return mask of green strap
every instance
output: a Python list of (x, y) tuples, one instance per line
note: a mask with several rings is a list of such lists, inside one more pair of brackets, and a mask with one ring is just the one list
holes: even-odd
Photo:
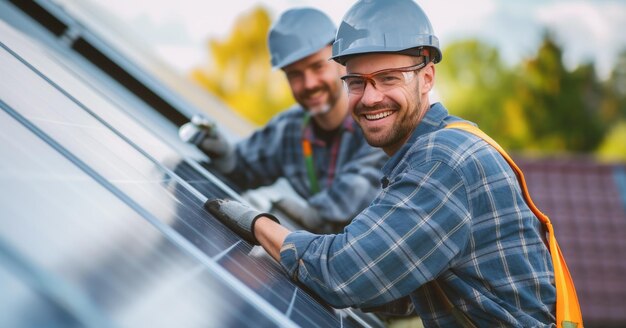
[(311, 116), (307, 113), (304, 118), (303, 122), (303, 126), (302, 145), (305, 164), (312, 194), (317, 194), (320, 190), (318, 180), (315, 171), (313, 156), (312, 147), (311, 142), (306, 138), (305, 133), (308, 124)]

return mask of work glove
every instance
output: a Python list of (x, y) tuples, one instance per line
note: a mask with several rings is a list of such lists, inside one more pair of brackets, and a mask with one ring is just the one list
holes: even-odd
[(283, 212), (293, 219), (296, 222), (308, 230), (317, 233), (326, 232), (327, 228), (325, 222), (321, 217), (318, 210), (309, 205), (307, 201), (296, 194), (292, 195), (284, 196), (274, 202), (273, 207)]
[(207, 118), (201, 115), (194, 115), (190, 121), (179, 128), (179, 136), (183, 141), (197, 146), (202, 151), (209, 156), (214, 166), (222, 173), (229, 173), (233, 170), (236, 163), (234, 153), (233, 147), (219, 130), (215, 124)]
[(256, 210), (243, 203), (234, 200), (222, 199), (213, 199), (208, 201), (203, 205), (209, 212), (230, 229), (245, 240), (254, 245), (260, 245), (254, 234), (254, 224), (257, 219), (262, 216), (267, 217), (280, 224), (279, 220), (273, 215), (269, 213), (263, 213)]

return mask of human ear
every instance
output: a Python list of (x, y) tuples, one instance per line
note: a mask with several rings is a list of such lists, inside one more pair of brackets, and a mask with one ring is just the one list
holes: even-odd
[(422, 78), (423, 82), (421, 86), (422, 88), (422, 93), (429, 93), (432, 89), (434, 87), (435, 79), (435, 65), (432, 63), (430, 63), (420, 71), (422, 71)]

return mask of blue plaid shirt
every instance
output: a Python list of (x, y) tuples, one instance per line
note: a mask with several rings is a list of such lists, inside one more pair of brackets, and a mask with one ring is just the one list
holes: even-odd
[(288, 234), (281, 250), (281, 264), (291, 277), (307, 286), (332, 305), (338, 307), (376, 307), (410, 294), (417, 313), (427, 327), (453, 327), (458, 325), (428, 282), (436, 278), (449, 300), (469, 316), (478, 327), (533, 327), (554, 325), (556, 292), (550, 254), (542, 238), (543, 231), (540, 223), (525, 203), (514, 172), (496, 150), (481, 139), (464, 131), (444, 128), (449, 122), (461, 120), (450, 115), (441, 104), (435, 103), (407, 142), (384, 166), (383, 190), (374, 201), (347, 226), (340, 235), (316, 235), (301, 230)]
[[(310, 206), (316, 209), (323, 220), (344, 225), (369, 204), (381, 190), (381, 169), (388, 157), (382, 150), (369, 146), (364, 138), (362, 131), (349, 114), (340, 129), (338, 152), (333, 155), (333, 147), (313, 134), (307, 137), (312, 144), (314, 165), (320, 188), (320, 192), (313, 194), (307, 172), (302, 147), (304, 111), (301, 107), (295, 106), (277, 115), (265, 126), (237, 144), (235, 150), (237, 165), (228, 178), (244, 190), (272, 184), (280, 177), (286, 178), (297, 193), (306, 200)], [(330, 163), (334, 157), (335, 165)]]

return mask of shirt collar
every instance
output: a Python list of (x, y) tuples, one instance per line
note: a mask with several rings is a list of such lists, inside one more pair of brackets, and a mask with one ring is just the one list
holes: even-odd
[(442, 128), (445, 126), (444, 120), (449, 114), (446, 108), (440, 103), (438, 102), (431, 105), (422, 120), (414, 130), (409, 138), (406, 142), (387, 162), (383, 167), (382, 171), (385, 176), (389, 175), (392, 171), (401, 161), (406, 153), (416, 141), (417, 139), (426, 134), (433, 132)]
[[(312, 119), (310, 117), (308, 124), (304, 127), (303, 136), (313, 144), (318, 145), (324, 146), (327, 144), (321, 139), (316, 137), (314, 133), (311, 125), (313, 124)], [(337, 132), (341, 134), (345, 132), (354, 133), (356, 127), (356, 123), (350, 114), (347, 114), (340, 128), (341, 130)]]

